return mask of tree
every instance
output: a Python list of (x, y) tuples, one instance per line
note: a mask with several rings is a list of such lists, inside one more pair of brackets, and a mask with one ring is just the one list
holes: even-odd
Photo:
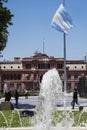
[(9, 1), (7, 0), (0, 0), (0, 51), (2, 51), (6, 46), (6, 44), (8, 40), (8, 36), (9, 34), (8, 29), (9, 25), (13, 25), (12, 20), (13, 15), (10, 10), (6, 7), (4, 7), (4, 1), (5, 3)]
[(82, 74), (80, 78), (79, 79), (78, 86), (77, 87), (80, 97), (86, 96), (87, 94), (87, 88), (86, 83), (86, 79), (85, 75)]

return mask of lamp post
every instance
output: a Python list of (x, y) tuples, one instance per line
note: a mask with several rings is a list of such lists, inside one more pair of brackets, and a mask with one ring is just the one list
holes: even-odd
[(32, 68), (31, 69), (33, 73), (33, 92), (32, 90), (34, 96), (34, 73), (36, 70), (34, 67)]

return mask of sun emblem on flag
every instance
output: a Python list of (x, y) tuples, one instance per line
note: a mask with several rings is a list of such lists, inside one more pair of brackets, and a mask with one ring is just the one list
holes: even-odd
[(54, 16), (54, 19), (57, 20), (60, 18), (60, 14), (59, 16), (58, 14)]

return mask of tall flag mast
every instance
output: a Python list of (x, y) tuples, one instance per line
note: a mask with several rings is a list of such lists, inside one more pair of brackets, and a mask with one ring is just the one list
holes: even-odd
[(62, 0), (63, 5), (65, 6), (65, 0)]
[(45, 38), (43, 38), (43, 55), (45, 52)]
[[(66, 88), (67, 84), (67, 80), (66, 67), (66, 36), (65, 31), (63, 35), (64, 45), (64, 91), (66, 94), (67, 88), (67, 86)], [(65, 0), (62, 1), (64, 8), (65, 6)]]
[(64, 48), (64, 92), (66, 92), (66, 83), (67, 79), (66, 72), (66, 34), (68, 34), (69, 30), (73, 28), (73, 23), (71, 17), (68, 13), (65, 8), (65, 0), (62, 0), (62, 2), (56, 12), (52, 20), (52, 24), (51, 22), (52, 27), (56, 29), (58, 31), (63, 32), (63, 36)]
[[(67, 86), (67, 80), (66, 67), (66, 33), (64, 31), (63, 37), (64, 49), (64, 97), (65, 95), (64, 100), (64, 107), (66, 111), (66, 98)], [(63, 5), (65, 8), (65, 0), (62, 0)]]

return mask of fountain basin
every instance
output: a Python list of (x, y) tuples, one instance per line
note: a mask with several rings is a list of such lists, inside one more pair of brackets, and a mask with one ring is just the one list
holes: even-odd
[[(34, 127), (18, 127), (16, 128), (7, 128), (4, 130), (38, 130)], [(87, 130), (87, 128), (81, 127), (72, 127), (68, 128), (69, 129), (67, 130)], [(57, 129), (62, 130), (66, 130), (67, 128), (63, 127), (61, 128), (51, 127), (51, 129), (49, 130), (59, 130)], [(45, 128), (44, 130), (46, 130)]]

